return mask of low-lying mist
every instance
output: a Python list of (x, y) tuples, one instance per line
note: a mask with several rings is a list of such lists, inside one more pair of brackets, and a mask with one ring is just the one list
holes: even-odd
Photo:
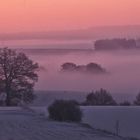
[[(125, 93), (134, 94), (139, 92), (140, 90), (140, 51), (138, 50), (127, 50), (123, 51), (103, 52), (87, 51), (83, 51), (59, 54), (57, 52), (53, 54), (43, 53), (44, 54), (38, 53), (38, 55), (30, 55), (32, 59), (33, 59), (38, 62), (41, 66), (45, 68), (39, 72), (39, 81), (37, 85), (36, 84), (36, 89), (47, 90), (61, 90), (82, 91), (88, 91), (95, 90), (100, 88), (104, 88), (114, 93)], [(74, 63), (78, 65), (85, 65), (91, 62), (94, 62), (101, 65), (103, 67), (110, 73), (106, 75), (102, 75), (79, 73), (64, 73), (60, 72), (61, 66), (61, 65), (66, 62), (70, 62)]]

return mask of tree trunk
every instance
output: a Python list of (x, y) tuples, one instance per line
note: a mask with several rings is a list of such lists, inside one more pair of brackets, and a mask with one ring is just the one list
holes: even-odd
[(10, 99), (7, 95), (6, 102), (6, 106), (10, 106)]
[(6, 88), (6, 102), (5, 100), (6, 106), (10, 106), (11, 105), (10, 100), (10, 89), (7, 85)]

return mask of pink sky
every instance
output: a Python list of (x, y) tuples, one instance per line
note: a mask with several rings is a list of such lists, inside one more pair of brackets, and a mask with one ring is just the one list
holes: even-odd
[(110, 25), (127, 25), (140, 24), (140, 0), (1, 0), (0, 3), (0, 32), (11, 32), (34, 31), (41, 31), (54, 30), (69, 29), (86, 28), (91, 26)]

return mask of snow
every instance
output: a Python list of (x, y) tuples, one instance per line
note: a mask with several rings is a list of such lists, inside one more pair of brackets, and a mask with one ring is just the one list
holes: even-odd
[[(116, 124), (118, 120), (119, 122), (119, 133), (121, 136), (128, 137), (135, 137), (140, 138), (140, 123), (139, 125), (140, 119), (140, 107), (132, 106), (128, 107), (118, 106), (104, 106), (106, 107), (100, 106), (82, 106), (81, 108), (83, 112), (83, 123), (87, 123), (88, 124), (94, 128), (105, 130), (109, 131), (113, 133), (116, 133)], [(48, 116), (47, 107), (41, 106), (43, 107), (31, 107), (33, 110), (39, 114), (43, 114), (46, 116)]]
[(115, 132), (115, 126), (117, 121), (119, 121), (119, 125), (120, 135), (123, 136), (135, 137), (140, 138), (140, 107), (131, 106), (129, 107), (118, 107), (120, 106), (114, 107), (102, 107), (96, 106), (98, 107), (92, 106), (88, 106), (90, 107), (85, 106), (87, 107), (81, 107), (84, 113), (83, 122), (90, 124), (91, 126), (95, 128), (99, 128), (107, 130), (113, 132)]
[(111, 135), (105, 133), (89, 127), (86, 127), (82, 124), (70, 123), (54, 122), (47, 119), (47, 117), (43, 116), (40, 115), (35, 112), (38, 110), (30, 111), (33, 110), (22, 109), (19, 107), (9, 108), (3, 107), (5, 108), (0, 108), (0, 140), (121, 140), (121, 138)]

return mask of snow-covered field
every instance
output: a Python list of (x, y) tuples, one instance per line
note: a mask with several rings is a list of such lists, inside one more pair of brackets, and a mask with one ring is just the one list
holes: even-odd
[(99, 128), (107, 130), (112, 132), (116, 132), (115, 131), (116, 122), (119, 121), (119, 127), (120, 135), (123, 136), (127, 136), (140, 138), (140, 107), (133, 107), (135, 106), (127, 107), (96, 107), (90, 106), (92, 107), (81, 107), (84, 113), (83, 122), (90, 124), (91, 126), (95, 128)]
[[(93, 106), (91, 107), (86, 106), (81, 108), (83, 111), (83, 122), (88, 124), (95, 128), (104, 129), (110, 131), (114, 133), (116, 130), (115, 131), (116, 122), (119, 121), (119, 123), (120, 135), (125, 136), (136, 137), (140, 138), (140, 107), (130, 106), (131, 107), (126, 107), (120, 106), (122, 107), (117, 106), (113, 107), (97, 107)], [(65, 93), (57, 94), (56, 93), (52, 91), (47, 94), (43, 94), (39, 96), (38, 97), (35, 101), (32, 108), (38, 112), (40, 114), (45, 114), (46, 116), (48, 115), (47, 110), (47, 106), (55, 100), (53, 99), (67, 99), (65, 100), (71, 99), (75, 99), (79, 101), (79, 102), (84, 100), (85, 96), (85, 94), (82, 94), (80, 99), (79, 97), (81, 93), (78, 94), (78, 93), (73, 94)]]
[(96, 129), (93, 129), (82, 124), (67, 123), (63, 123), (55, 122), (48, 120), (45, 116), (41, 116), (37, 113), (33, 111), (19, 108), (0, 108), (0, 140), (123, 140), (123, 138), (121, 138), (105, 133), (101, 131), (97, 131)]
[[(140, 107), (133, 107), (135, 106), (127, 107), (118, 107), (120, 106), (114, 107), (100, 107), (86, 106), (82, 106), (81, 108), (83, 112), (83, 123), (87, 123), (88, 124), (94, 128), (99, 129), (106, 130), (113, 133), (116, 133), (116, 124), (118, 120), (119, 122), (119, 135), (126, 137), (135, 137), (140, 138), (140, 123), (139, 125), (140, 119)], [(32, 109), (36, 111), (39, 114), (43, 114), (47, 117), (48, 115), (47, 108), (46, 106), (44, 107), (32, 107)]]

